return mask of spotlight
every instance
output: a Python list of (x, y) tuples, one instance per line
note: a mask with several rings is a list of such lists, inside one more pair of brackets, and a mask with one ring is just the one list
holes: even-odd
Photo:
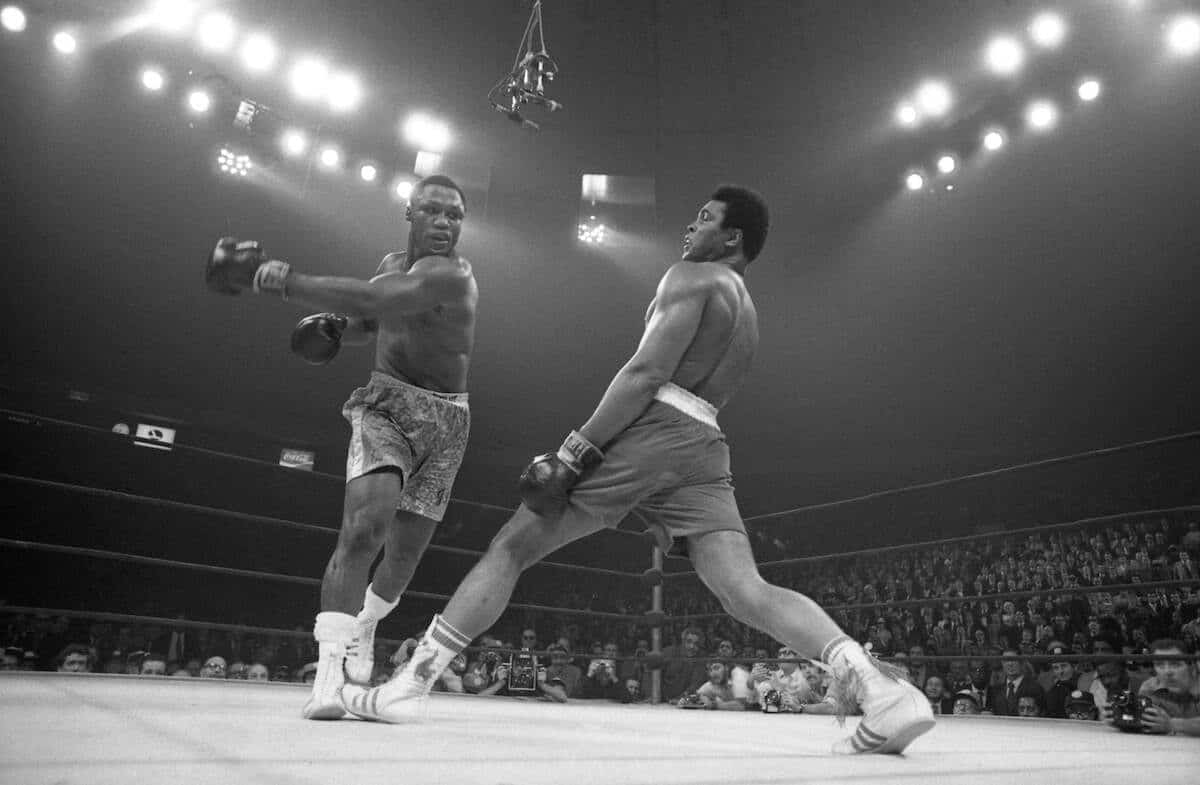
[(404, 133), (408, 141), (421, 150), (440, 153), (448, 146), (450, 139), (449, 129), (445, 124), (426, 115), (418, 113), (409, 117), (404, 126)]
[(141, 76), (141, 82), (144, 88), (150, 91), (158, 91), (164, 86), (165, 82), (164, 76), (159, 70), (152, 68), (143, 69)]
[(1057, 13), (1046, 11), (1035, 16), (1029, 26), (1029, 33), (1032, 40), (1038, 45), (1045, 48), (1054, 48), (1060, 45), (1066, 36), (1066, 26), (1062, 17)]
[(939, 157), (936, 163), (938, 171), (944, 174), (951, 174), (956, 170), (958, 162), (954, 155), (946, 154)]
[(255, 33), (246, 38), (240, 50), (240, 54), (244, 65), (248, 69), (255, 72), (265, 72), (273, 66), (279, 53), (272, 39), (261, 33)]
[(159, 0), (150, 11), (150, 18), (157, 27), (165, 31), (175, 33), (181, 32), (191, 21), (195, 13), (195, 4), (186, 0)]
[(908, 128), (916, 127), (919, 119), (919, 115), (916, 108), (913, 104), (906, 101), (900, 104), (895, 111), (895, 118), (897, 123), (903, 127)]
[(578, 239), (583, 242), (590, 244), (602, 244), (607, 233), (607, 229), (605, 225), (597, 221), (596, 216), (590, 216), (588, 220), (579, 224), (578, 233)]
[(1101, 86), (1099, 81), (1093, 78), (1084, 79), (1078, 86), (1077, 93), (1081, 100), (1090, 102), (1096, 99), (1100, 94), (1101, 90)]
[(0, 23), (6, 29), (12, 32), (20, 32), (26, 29), (27, 23), (27, 19), (23, 10), (15, 6), (5, 6), (0, 12)]
[(342, 112), (351, 110), (357, 107), (362, 97), (362, 88), (356, 76), (348, 73), (338, 73), (328, 81), (327, 97), (330, 107), (335, 111)]
[(200, 22), (197, 32), (198, 37), (202, 47), (211, 51), (222, 52), (227, 51), (232, 45), (235, 35), (235, 29), (233, 19), (224, 13), (214, 12), (205, 16)]
[(218, 164), (221, 171), (232, 176), (246, 176), (253, 165), (251, 160), (248, 155), (238, 154), (226, 148), (222, 148), (218, 155)]
[(989, 68), (995, 73), (1002, 76), (1012, 75), (1020, 69), (1024, 61), (1024, 50), (1020, 43), (1012, 37), (1005, 36), (993, 39), (986, 48), (985, 55), (985, 60)]
[(187, 96), (187, 101), (190, 108), (194, 113), (205, 113), (211, 108), (211, 98), (208, 93), (202, 90), (194, 90)]
[(1056, 124), (1058, 117), (1057, 107), (1051, 102), (1047, 100), (1039, 100), (1030, 104), (1026, 111), (1026, 117), (1029, 127), (1034, 130), (1041, 131), (1048, 130)]
[(927, 81), (918, 88), (916, 95), (917, 104), (926, 115), (934, 117), (940, 117), (948, 111), (953, 101), (952, 95), (949, 86), (939, 81)]
[(363, 164), (360, 168), (359, 172), (361, 179), (365, 182), (373, 182), (377, 179), (378, 171), (374, 165), (370, 164)]
[(280, 142), (280, 146), (286, 154), (292, 157), (297, 157), (304, 154), (308, 147), (308, 141), (304, 133), (296, 129), (288, 129), (281, 134)]
[(1167, 26), (1166, 41), (1168, 47), (1173, 54), (1181, 56), (1193, 56), (1200, 50), (1200, 19), (1194, 16), (1181, 16), (1176, 18)]
[(335, 148), (331, 146), (327, 146), (321, 150), (319, 157), (321, 164), (328, 169), (334, 169), (340, 164), (341, 158), (340, 152)]
[(320, 60), (315, 58), (305, 58), (298, 61), (292, 68), (290, 76), (291, 86), (297, 97), (303, 100), (312, 101), (320, 98), (326, 93), (329, 76), (327, 64)]
[(919, 172), (914, 171), (907, 174), (905, 180), (905, 186), (910, 191), (919, 191), (925, 186), (925, 177)]
[(985, 133), (982, 140), (984, 148), (989, 151), (995, 151), (1004, 146), (1006, 140), (1003, 132), (997, 129), (992, 129)]
[(52, 43), (55, 49), (62, 54), (73, 54), (77, 49), (77, 39), (71, 34), (64, 31), (60, 31), (53, 36)]
[(407, 201), (411, 196), (414, 185), (411, 181), (402, 179), (395, 184), (393, 191), (399, 199)]

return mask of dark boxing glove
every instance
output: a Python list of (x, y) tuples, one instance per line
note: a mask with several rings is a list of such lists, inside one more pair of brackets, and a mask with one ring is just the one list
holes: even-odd
[(211, 291), (226, 295), (236, 295), (245, 289), (251, 289), (256, 293), (273, 293), (282, 295), (286, 298), (286, 279), (291, 267), (283, 262), (267, 259), (257, 241), (239, 241), (231, 236), (220, 239), (207, 260), (205, 275), (206, 284)]
[(334, 359), (340, 349), (343, 332), (348, 324), (348, 318), (344, 315), (329, 313), (322, 313), (307, 316), (297, 324), (291, 336), (291, 350), (312, 365), (325, 365)]
[(601, 463), (604, 457), (602, 452), (576, 431), (572, 431), (557, 452), (537, 456), (523, 472), (519, 482), (521, 499), (530, 510), (541, 516), (557, 516), (564, 510), (571, 490), (588, 470)]

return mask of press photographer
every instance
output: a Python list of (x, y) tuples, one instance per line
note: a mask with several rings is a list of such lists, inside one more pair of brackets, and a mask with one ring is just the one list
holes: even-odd
[(1142, 684), (1136, 695), (1128, 691), (1115, 695), (1105, 711), (1105, 719), (1121, 730), (1128, 732), (1142, 732), (1155, 734), (1200, 736), (1200, 680), (1196, 662), (1181, 658), (1190, 653), (1183, 642), (1172, 639), (1159, 639), (1150, 644), (1154, 675)]

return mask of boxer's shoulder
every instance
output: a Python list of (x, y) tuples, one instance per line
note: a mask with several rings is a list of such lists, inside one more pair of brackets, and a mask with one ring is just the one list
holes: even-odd
[(737, 275), (723, 265), (718, 264), (681, 261), (672, 265), (662, 279), (656, 296), (658, 300), (675, 299), (694, 296), (705, 297), (714, 292), (737, 287)]
[(389, 253), (384, 256), (376, 272), (377, 275), (393, 272), (403, 271), (407, 269), (407, 253), (403, 251)]

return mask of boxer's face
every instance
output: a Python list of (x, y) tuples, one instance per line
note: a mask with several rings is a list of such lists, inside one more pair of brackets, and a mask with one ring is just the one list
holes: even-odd
[(682, 259), (696, 262), (711, 261), (723, 258), (734, 250), (740, 235), (740, 229), (722, 229), (721, 224), (724, 218), (725, 206), (723, 202), (711, 200), (701, 208), (695, 220), (686, 228), (683, 240)]
[(427, 185), (413, 193), (405, 217), (411, 223), (409, 243), (413, 251), (413, 261), (422, 257), (432, 255), (448, 256), (453, 252), (458, 241), (465, 212), (464, 202), (456, 189), (440, 185)]

